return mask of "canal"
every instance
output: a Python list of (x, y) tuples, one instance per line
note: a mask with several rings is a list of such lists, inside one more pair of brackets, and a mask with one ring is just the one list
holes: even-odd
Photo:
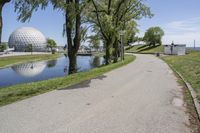
[[(68, 57), (62, 56), (54, 60), (44, 61), (31, 62), (15, 65), (6, 68), (0, 69), (0, 88), (13, 85), (24, 83), (36, 82), (37, 81), (45, 80), (57, 77), (61, 77), (69, 75), (68, 74), (68, 68), (69, 62)], [(77, 56), (77, 64), (78, 72), (80, 72), (87, 71), (100, 66), (104, 64), (104, 59), (103, 57), (93, 56)]]

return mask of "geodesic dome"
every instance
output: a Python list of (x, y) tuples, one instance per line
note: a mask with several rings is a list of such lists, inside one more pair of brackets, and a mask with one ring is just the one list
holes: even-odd
[(45, 37), (41, 32), (34, 28), (30, 27), (24, 27), (20, 28), (16, 30), (10, 35), (8, 43), (9, 47), (12, 48), (14, 47), (16, 52), (17, 51), (23, 52), (27, 50), (30, 45), (32, 45), (32, 47), (33, 51), (38, 52), (42, 51), (46, 51), (46, 39)]

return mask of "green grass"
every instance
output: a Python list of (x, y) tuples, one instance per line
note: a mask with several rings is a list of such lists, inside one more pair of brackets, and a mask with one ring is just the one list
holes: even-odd
[(181, 73), (184, 78), (190, 83), (197, 93), (198, 98), (200, 101), (200, 52), (190, 51), (187, 55), (179, 56), (170, 56), (162, 57), (162, 59), (168, 63), (171, 67), (180, 73)]
[(65, 77), (54, 78), (52, 79), (42, 81), (30, 83), (17, 85), (3, 88), (0, 89), (0, 106), (4, 105), (20, 100), (33, 96), (44, 93), (50, 91), (58, 89), (66, 88), (72, 85), (91, 79), (99, 76), (114, 69), (118, 68), (131, 62), (135, 59), (135, 56), (125, 56), (125, 60), (122, 62), (120, 62), (97, 68), (90, 70), (90, 71), (73, 74)]
[(93, 56), (97, 56), (102, 57), (105, 55), (105, 52), (96, 52), (98, 53), (94, 53)]
[(137, 46), (132, 46), (128, 48), (126, 48), (126, 52), (134, 53), (149, 54), (154, 54), (160, 52), (158, 53), (163, 53), (164, 49), (164, 46), (162, 45), (158, 45), (149, 47), (148, 45), (135, 45)]
[(42, 54), (38, 55), (26, 55), (18, 56), (2, 57), (0, 59), (0, 68), (1, 68), (11, 65), (21, 63), (32, 61), (47, 60), (58, 58), (61, 54), (47, 54), (43, 55), (45, 54)]

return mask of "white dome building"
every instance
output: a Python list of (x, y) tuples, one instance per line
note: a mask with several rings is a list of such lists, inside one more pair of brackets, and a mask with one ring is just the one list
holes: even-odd
[(45, 36), (39, 31), (37, 29), (30, 27), (23, 27), (16, 30), (10, 35), (8, 43), (9, 47), (12, 48), (14, 47), (15, 49), (15, 51), (21, 52), (25, 52), (30, 46), (31, 44), (32, 46), (33, 51), (38, 52), (42, 51), (46, 51), (46, 45), (47, 45)]

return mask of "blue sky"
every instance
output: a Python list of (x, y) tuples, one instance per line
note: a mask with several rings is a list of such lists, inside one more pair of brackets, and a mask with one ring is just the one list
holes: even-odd
[[(140, 31), (139, 36), (143, 36), (144, 32), (151, 26), (159, 26), (164, 29), (165, 35), (163, 39), (163, 43), (170, 43), (173, 41), (177, 43), (187, 44), (188, 46), (193, 44), (193, 40), (196, 39), (196, 43), (200, 45), (200, 0), (145, 0), (146, 4), (151, 7), (152, 12), (154, 13), (154, 17), (150, 19), (146, 18), (142, 19), (143, 20), (138, 21)], [(34, 27), (38, 29), (47, 37), (55, 39), (58, 44), (62, 45), (66, 44), (66, 39), (62, 35), (62, 30), (64, 19), (62, 12), (56, 11), (50, 6), (44, 11), (39, 10), (33, 14), (32, 18), (31, 18), (30, 22), (23, 23), (16, 21), (17, 15), (14, 11), (13, 3), (9, 3), (4, 7), (3, 12), (4, 23), (2, 40), (7, 42), (10, 34), (17, 28), (24, 26), (30, 26)]]

